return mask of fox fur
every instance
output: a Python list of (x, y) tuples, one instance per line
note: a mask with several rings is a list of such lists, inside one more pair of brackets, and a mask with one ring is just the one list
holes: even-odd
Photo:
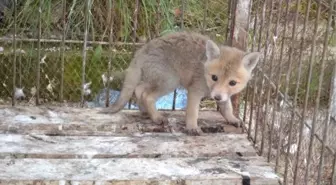
[(153, 39), (147, 43), (136, 52), (126, 72), (120, 96), (114, 104), (109, 108), (101, 112), (108, 113), (115, 113), (121, 110), (129, 100), (135, 91), (135, 94), (140, 111), (148, 114), (153, 121), (158, 124), (167, 123), (167, 119), (156, 110), (155, 103), (158, 98), (171, 92), (179, 86), (183, 86), (188, 92), (187, 98), (186, 119), (186, 130), (192, 134), (201, 132), (197, 124), (200, 100), (204, 97), (210, 97), (214, 99), (219, 107), (221, 114), (227, 122), (233, 123), (239, 125), (240, 121), (233, 113), (230, 97), (235, 94), (243, 90), (251, 78), (251, 73), (259, 61), (260, 53), (256, 52), (246, 53), (236, 48), (222, 45), (218, 45), (208, 37), (194, 32), (175, 32)]

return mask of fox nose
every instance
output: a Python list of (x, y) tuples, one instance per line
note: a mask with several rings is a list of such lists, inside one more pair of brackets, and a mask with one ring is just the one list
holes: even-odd
[(218, 95), (214, 96), (214, 98), (216, 101), (220, 101), (222, 99), (221, 96), (222, 95)]

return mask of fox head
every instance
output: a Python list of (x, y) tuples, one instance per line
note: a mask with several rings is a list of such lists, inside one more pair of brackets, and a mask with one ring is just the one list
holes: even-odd
[(233, 95), (243, 90), (247, 84), (251, 77), (252, 70), (254, 69), (258, 62), (260, 57), (260, 53), (256, 52), (246, 53), (238, 49), (233, 47), (223, 46), (218, 47), (217, 44), (210, 40), (206, 41), (206, 54), (207, 60), (205, 63), (205, 77), (207, 85), (210, 90), (210, 96), (217, 101), (226, 101)]

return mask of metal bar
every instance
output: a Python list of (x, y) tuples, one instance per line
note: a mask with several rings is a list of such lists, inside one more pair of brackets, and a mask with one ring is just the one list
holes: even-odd
[[(257, 67), (257, 69), (256, 69), (258, 72), (263, 74), (263, 78), (268, 81), (271, 81), (266, 75), (262, 73), (262, 70)], [(279, 95), (282, 99), (286, 96), (283, 94), (277, 89), (276, 91), (277, 93), (276, 97), (279, 97)], [(335, 151), (330, 147), (326, 145), (326, 149), (333, 154), (335, 154)], [(297, 111), (299, 110), (295, 110), (295, 113), (298, 118), (301, 119), (303, 118), (301, 114)], [(282, 101), (288, 106), (290, 107), (288, 108), (293, 108), (293, 105), (291, 104), (287, 101)], [(316, 139), (322, 143), (322, 139), (315, 133), (314, 135)], [(311, 130), (311, 126), (309, 125), (305, 122), (303, 124), (309, 129)], [(271, 82), (272, 86), (275, 86), (274, 82)], [(277, 100), (276, 98), (275, 100)]]
[[(331, 102), (333, 103), (336, 101), (334, 100), (336, 93), (336, 62), (334, 62), (332, 77), (331, 86), (332, 86), (331, 91), (332, 98)], [(332, 156), (334, 157), (333, 162), (332, 171), (331, 184), (334, 185), (336, 184), (336, 153)], [(334, 9), (336, 9), (336, 3), (334, 3)], [(336, 120), (333, 119), (333, 122), (335, 125), (336, 121)], [(335, 110), (334, 108), (336, 107), (333, 107), (333, 111)], [(334, 19), (333, 21), (335, 21)]]
[(232, 15), (231, 11), (232, 9), (232, 1), (235, 1), (233, 0), (228, 0), (228, 4), (227, 19), (227, 26), (225, 36), (227, 42), (229, 34), (230, 33), (230, 29), (232, 18), (231, 14)]
[(114, 46), (113, 45), (113, 36), (114, 28), (113, 30), (114, 24), (114, 5), (112, 0), (109, 0), (109, 16), (108, 14), (110, 27), (109, 40), (109, 50), (112, 52), (109, 52), (108, 62), (107, 79), (105, 99), (105, 106), (108, 107), (109, 107), (110, 97), (110, 84), (111, 68), (113, 56), (113, 52), (112, 51)]
[[(303, 135), (304, 123), (302, 120), (300, 124), (299, 136), (298, 147), (296, 156), (296, 160), (294, 168), (294, 178), (293, 176), (294, 181), (294, 185), (295, 185), (297, 181), (297, 177), (299, 160), (299, 156), (301, 152), (302, 136)], [(296, 90), (295, 91), (295, 96), (294, 100), (296, 103), (296, 101), (298, 94), (299, 83), (301, 75), (302, 58), (303, 48), (305, 41), (305, 36), (303, 35), (301, 37), (301, 43), (299, 57), (299, 67)], [(311, 0), (308, 0), (307, 8), (305, 14), (305, 18), (304, 22), (303, 33), (306, 31), (308, 21), (309, 17), (309, 12), (311, 4)], [(293, 118), (292, 118), (291, 123), (293, 120)], [(293, 117), (293, 114), (292, 116)]]
[[(138, 18), (139, 4), (139, 0), (136, 0), (135, 3), (133, 18), (134, 22), (133, 23), (133, 33), (132, 37), (133, 43), (133, 49), (134, 49), (133, 53), (135, 53), (136, 49), (135, 45), (136, 41), (137, 33), (136, 34), (137, 30)], [(132, 101), (130, 98), (128, 105), (128, 109), (131, 109), (131, 105)]]
[[(332, 167), (332, 172), (331, 185), (336, 185), (336, 154), (334, 154), (333, 166)], [(334, 70), (336, 70), (336, 66), (335, 64)]]
[[(281, 79), (282, 68), (283, 58), (284, 46), (285, 42), (285, 38), (287, 31), (287, 25), (288, 21), (286, 17), (284, 23), (284, 28), (282, 38), (280, 56), (279, 62), (280, 61), (279, 67), (280, 66), (277, 74), (276, 91), (276, 97), (279, 97), (278, 96), (280, 89), (279, 91), (279, 86)], [(282, 144), (282, 132), (283, 128), (282, 119), (282, 115), (280, 119), (279, 134), (279, 141), (276, 154), (276, 160), (275, 171), (278, 172), (278, 169), (280, 157), (280, 148)], [(287, 17), (289, 12), (289, 6), (287, 2), (286, 4), (286, 8), (285, 15), (283, 16)], [(278, 100), (279, 99), (275, 98), (275, 105), (277, 105), (278, 101)], [(277, 109), (279, 109), (278, 107)], [(274, 124), (273, 122), (272, 124)]]
[(245, 91), (245, 101), (244, 105), (243, 120), (244, 124), (246, 120), (246, 115), (248, 104), (248, 96), (250, 92), (249, 89), (251, 89), (247, 87)]
[[(293, 60), (292, 62), (293, 54), (293, 50), (294, 43), (296, 40), (296, 30), (298, 19), (300, 0), (296, 0), (296, 7), (295, 16), (292, 29), (292, 34), (291, 39), (292, 43), (290, 46), (290, 52), (288, 60), (289, 66), (288, 65), (288, 70), (286, 75), (285, 88), (285, 100), (289, 96), (287, 96), (289, 89), (289, 83), (291, 76), (292, 66)], [(295, 113), (294, 112), (294, 111), (296, 107), (297, 101), (295, 98), (294, 102), (292, 114), (290, 123), (289, 128), (288, 142), (286, 159), (285, 160), (285, 165), (284, 180), (284, 184), (286, 185), (288, 181), (287, 180), (288, 177), (289, 153), (292, 141), (292, 137), (293, 127), (294, 121), (293, 123)], [(297, 87), (298, 89), (299, 82), (297, 83)], [(281, 110), (282, 113), (283, 111), (283, 106)], [(300, 80), (300, 78), (297, 79)], [(299, 69), (300, 71), (300, 66)]]
[[(259, 122), (260, 108), (261, 104), (262, 92), (264, 84), (264, 80), (261, 80), (261, 84), (259, 100), (257, 100), (256, 105), (257, 103), (256, 108), (257, 108), (256, 121), (255, 130), (254, 141), (255, 145), (257, 143), (259, 127), (258, 120)], [(262, 14), (260, 26), (259, 31), (258, 45), (258, 49), (256, 50), (260, 51), (261, 50), (262, 36), (263, 31), (264, 27), (265, 16), (267, 1), (265, 0), (262, 5)], [(258, 75), (260, 75), (259, 73)], [(261, 79), (263, 79), (262, 77)]]
[(206, 21), (206, 19), (208, 11), (208, 0), (204, 0), (204, 9), (203, 20), (202, 31), (204, 34), (207, 26)]
[[(187, 0), (182, 0), (182, 4), (181, 19), (181, 30), (184, 30), (184, 20), (185, 8), (185, 4)], [(176, 100), (177, 92), (175, 88), (173, 95), (172, 110), (175, 110), (176, 102)]]
[[(317, 112), (319, 108), (320, 104), (320, 100), (322, 85), (324, 78), (324, 74), (326, 62), (325, 57), (326, 59), (326, 54), (328, 46), (329, 33), (331, 25), (331, 12), (328, 17), (328, 25), (325, 32), (325, 35), (323, 47), (321, 62), (322, 62), (321, 67), (319, 78), (319, 82), (318, 87), (317, 94), (315, 102), (314, 115), (313, 113), (312, 129), (311, 133), (314, 133), (315, 133), (316, 122), (317, 116)], [(324, 139), (322, 143), (322, 155), (320, 158), (317, 183), (320, 184), (319, 180), (321, 179), (321, 168), (323, 164), (323, 157), (324, 159), (323, 153), (325, 148), (326, 132), (327, 132), (326, 128), (328, 124), (329, 121), (326, 121), (327, 124), (325, 124), (325, 130), (323, 138)], [(313, 154), (313, 149), (314, 135), (312, 134), (311, 137), (309, 148), (307, 161), (307, 165), (305, 179), (306, 180), (309, 175), (309, 163), (308, 162), (311, 158)], [(333, 7), (333, 2), (335, 1), (330, 1), (331, 3), (331, 7)], [(319, 3), (319, 9), (321, 9), (321, 3)], [(330, 116), (328, 116), (327, 120), (330, 120)]]
[[(22, 87), (22, 54), (20, 51), (19, 58), (19, 85), (21, 89)], [(22, 42), (20, 42), (20, 49), (22, 49)]]
[[(16, 38), (16, 41), (28, 42), (32, 42), (51, 43), (62, 43), (62, 40), (58, 39), (42, 39), (41, 37), (39, 41), (39, 39), (21, 38)], [(117, 46), (123, 46), (123, 45), (127, 46), (131, 46), (135, 45), (136, 46), (141, 46), (145, 44), (143, 43), (139, 43), (121, 42), (114, 42), (114, 45)], [(105, 45), (109, 45), (109, 42), (101, 41), (91, 41), (87, 40), (86, 43), (89, 44)], [(82, 40), (65, 40), (64, 42), (67, 44), (84, 44), (84, 41)], [(0, 37), (0, 42), (9, 42), (9, 43), (13, 41), (13, 38), (7, 37), (2, 37), (1, 39)]]
[(156, 20), (155, 30), (156, 34), (155, 38), (156, 36), (157, 38), (160, 34), (160, 26), (159, 22), (160, 24), (161, 15), (160, 10), (161, 0), (156, 0), (157, 4)]
[(89, 16), (89, 6), (90, 0), (86, 0), (85, 6), (84, 19), (85, 27), (84, 38), (83, 49), (82, 70), (82, 76), (81, 97), (81, 107), (84, 107), (85, 101), (85, 91), (84, 87), (86, 82), (85, 81), (86, 71), (86, 67), (87, 49), (87, 41), (88, 33), (89, 19), (88, 14)]
[[(274, 62), (274, 54), (277, 48), (278, 28), (279, 28), (280, 16), (281, 15), (283, 10), (282, 7), (283, 6), (279, 6), (279, 11), (278, 9), (276, 20), (276, 24), (274, 29), (274, 33), (272, 45), (271, 47), (272, 49), (270, 60), (270, 74), (269, 72), (270, 78), (271, 78), (274, 72), (274, 66), (273, 68)], [(267, 159), (269, 163), (271, 160), (271, 152), (273, 141), (273, 135), (274, 125), (275, 113), (275, 109), (273, 109), (272, 114), (272, 119), (271, 126), (269, 134), (269, 143)], [(267, 92), (267, 98), (266, 111), (268, 106), (270, 99), (270, 93), (272, 88), (270, 87), (273, 87), (271, 79), (270, 81), (269, 79), (268, 84), (269, 86)], [(282, 4), (283, 0), (279, 0), (279, 4), (281, 5)]]
[(185, 3), (187, 2), (184, 2), (188, 0), (182, 0), (182, 4), (181, 19), (181, 30), (184, 30), (184, 21), (185, 7)]
[(13, 62), (13, 81), (12, 98), (12, 106), (15, 106), (16, 102), (15, 94), (16, 88), (16, 58), (16, 43), (17, 21), (17, 0), (14, 0), (13, 4), (14, 12), (14, 27), (13, 44), (14, 55)]
[(259, 4), (261, 0), (255, 0), (257, 1), (256, 4), (256, 11), (254, 20), (253, 29), (253, 36), (252, 40), (251, 51), (254, 51), (254, 45), (256, 37), (256, 33), (258, 20)]
[(326, 145), (327, 139), (329, 135), (328, 136), (328, 131), (331, 120), (331, 115), (332, 107), (329, 102), (328, 114), (327, 112), (327, 114), (324, 126), (322, 142), (321, 155), (319, 162), (318, 169), (317, 185), (319, 185), (321, 184), (322, 172), (324, 160), (324, 154), (326, 149)]
[[(311, 48), (311, 53), (309, 59), (309, 66), (308, 79), (306, 82), (306, 91), (304, 105), (303, 109), (301, 122), (304, 122), (307, 112), (308, 101), (309, 97), (310, 87), (310, 82), (312, 77), (312, 73), (315, 56), (315, 52), (316, 48), (315, 47), (316, 43), (316, 39), (318, 27), (319, 24), (318, 24), (320, 17), (321, 11), (321, 7), (319, 3), (318, 2), (317, 12), (317, 16), (315, 21), (313, 37), (313, 42)], [(297, 151), (297, 155), (296, 158), (297, 163), (295, 164), (294, 175), (294, 183), (295, 185), (297, 181), (298, 169), (299, 163), (298, 165), (299, 160), (300, 150), (301, 147), (299, 147)], [(298, 146), (301, 146), (302, 140), (302, 135), (299, 139), (299, 143)], [(314, 133), (315, 135), (315, 126), (313, 127), (311, 131), (313, 135)], [(305, 167), (308, 168), (308, 167), (309, 166)]]
[[(256, 91), (256, 84), (257, 82), (255, 78), (253, 81), (254, 83), (253, 88), (253, 92), (250, 105), (250, 115), (249, 122), (248, 137), (251, 138), (252, 138), (251, 134), (252, 130), (251, 131), (252, 124), (252, 120), (254, 108), (255, 97)], [(260, 0), (257, 0), (256, 7), (256, 11), (254, 20), (253, 31), (253, 38), (252, 43), (251, 50), (254, 51), (254, 46), (256, 35), (257, 30), (258, 16), (259, 4)], [(256, 73), (256, 77), (257, 75), (259, 73)]]
[(63, 102), (64, 96), (64, 70), (65, 54), (64, 56), (65, 51), (66, 29), (67, 24), (66, 23), (66, 0), (62, 0), (62, 5), (63, 9), (62, 14), (62, 20), (63, 30), (61, 46), (61, 73), (60, 90), (60, 98), (59, 96), (60, 102)]
[(36, 72), (36, 105), (39, 105), (40, 91), (40, 72), (41, 48), (41, 23), (42, 5), (42, 0), (39, 1), (39, 2), (38, 25), (38, 49), (37, 47), (38, 53), (37, 63)]
[[(268, 21), (266, 37), (265, 42), (264, 59), (264, 63), (266, 62), (268, 49), (269, 41), (268, 41), (271, 30), (271, 26), (273, 17), (273, 6), (274, 4), (272, 0), (269, 1), (269, 2), (271, 6), (270, 7), (269, 15), (268, 17), (269, 21)], [(263, 155), (264, 151), (266, 129), (265, 129), (267, 117), (267, 113), (265, 113), (264, 116), (264, 118), (262, 122), (262, 134), (260, 150), (260, 155)], [(267, 104), (266, 103), (265, 112), (267, 112), (268, 108)], [(260, 99), (262, 98), (263, 94), (264, 93), (260, 93)]]
[[(248, 96), (250, 92), (249, 91), (248, 84), (246, 90), (245, 95), (245, 101), (243, 115), (243, 122), (245, 123), (246, 120), (246, 115), (248, 104)], [(253, 5), (253, 1), (251, 1), (249, 5), (248, 16), (248, 22), (252, 21), (250, 20), (251, 18), (251, 9)], [(247, 26), (247, 31), (249, 31), (249, 23)], [(244, 123), (243, 125), (244, 127), (243, 132), (244, 130), (245, 128), (246, 130), (245, 125)], [(249, 84), (250, 82), (247, 83)]]
[[(240, 0), (232, 0), (233, 3), (232, 8), (233, 6), (233, 11), (230, 13), (233, 15), (231, 23), (231, 27), (230, 44), (231, 46), (240, 48), (241, 49), (245, 49), (243, 45), (245, 44), (243, 43), (238, 43), (234, 37), (235, 33), (236, 24), (242, 24), (236, 20), (239, 15), (236, 15), (237, 11), (237, 7)], [(238, 117), (239, 117), (239, 109), (240, 93), (238, 93), (236, 94), (231, 96), (231, 100), (234, 114)], [(241, 29), (239, 26), (238, 29)], [(239, 36), (236, 37), (240, 37), (240, 34)], [(244, 24), (243, 26), (245, 26)], [(239, 34), (238, 32), (237, 34)], [(236, 42), (234, 42), (235, 40)]]

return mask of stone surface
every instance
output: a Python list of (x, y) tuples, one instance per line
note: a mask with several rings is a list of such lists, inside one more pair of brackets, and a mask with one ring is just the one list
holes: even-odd
[(279, 177), (273, 172), (274, 168), (261, 157), (257, 156), (255, 150), (244, 134), (239, 134), (240, 130), (223, 122), (223, 118), (218, 112), (206, 111), (201, 111), (200, 115), (199, 124), (207, 134), (195, 137), (185, 135), (181, 131), (184, 127), (184, 111), (164, 112), (169, 119), (168, 130), (162, 129), (162, 126), (153, 124), (149, 119), (141, 116), (138, 111), (123, 111), (114, 115), (98, 114), (99, 108), (91, 109), (85, 109), (65, 107), (6, 107), (0, 107), (0, 185), (118, 185), (236, 185), (240, 184), (267, 185), (279, 184)]
[(256, 156), (253, 146), (249, 141), (245, 139), (246, 135), (236, 134), (230, 134), (228, 135), (218, 134), (196, 137), (189, 137), (181, 135), (157, 134), (139, 134), (131, 136), (100, 137), (96, 136), (56, 136), (34, 135), (8, 135), (0, 134), (0, 159), (14, 154), (18, 157), (23, 156), (26, 158), (32, 157), (47, 158), (104, 158), (127, 157), (195, 157), (226, 156), (226, 157), (239, 155), (246, 156)]
[(26, 159), (0, 160), (0, 181), (8, 181), (12, 180), (21, 181), (43, 180), (44, 181), (60, 181), (64, 180), (69, 181), (129, 181), (125, 184), (138, 184), (135, 182), (153, 181), (165, 181), (171, 184), (181, 184), (181, 179), (186, 184), (205, 184), (203, 185), (216, 184), (220, 185), (229, 184), (242, 184), (243, 176), (246, 178), (249, 177), (251, 184), (278, 184), (278, 178), (274, 174), (268, 164), (259, 157), (220, 158), (213, 157), (211, 158), (171, 158), (165, 159), (155, 158), (126, 158), (104, 159)]
[[(0, 133), (10, 133), (21, 134), (34, 133), (52, 135), (107, 135), (126, 134), (144, 132), (168, 132), (181, 133), (185, 126), (185, 115), (184, 111), (169, 111), (163, 112), (168, 118), (169, 122), (168, 126), (164, 128), (160, 125), (154, 124), (149, 118), (141, 116), (138, 110), (125, 110), (115, 114), (102, 114), (98, 113), (102, 108), (86, 108), (56, 107), (20, 107), (0, 106)], [(231, 125), (225, 124), (223, 119), (219, 112), (209, 111), (200, 111), (200, 114), (198, 123), (204, 132), (211, 133), (216, 132), (237, 133), (241, 133), (241, 130)]]

